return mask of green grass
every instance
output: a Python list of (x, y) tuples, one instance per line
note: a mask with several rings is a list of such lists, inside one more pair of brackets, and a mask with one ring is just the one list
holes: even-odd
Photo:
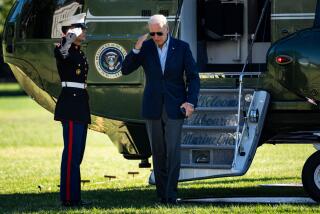
[(8, 83), (2, 82), (4, 83), (0, 83), (0, 90), (1, 92), (6, 91), (22, 91), (21, 87), (18, 84), (14, 83)]
[[(138, 161), (127, 161), (119, 154), (106, 135), (89, 130), (85, 155), (82, 166), (82, 178), (92, 181), (83, 187), (83, 198), (94, 201), (94, 208), (64, 209), (59, 206), (59, 198), (58, 191), (60, 163), (62, 144), (61, 128), (58, 122), (53, 121), (53, 115), (42, 108), (27, 96), (1, 96), (0, 101), (0, 213), (55, 213), (60, 212), (79, 213), (212, 213), (312, 213), (320, 211), (319, 205), (297, 205), (215, 204), (182, 204), (176, 207), (164, 206), (155, 203), (155, 187), (147, 184), (150, 169), (138, 169)], [(260, 187), (259, 184), (282, 183), (301, 183), (300, 176), (303, 165), (308, 156), (315, 151), (311, 145), (263, 145), (258, 151), (251, 167), (245, 176), (232, 178), (223, 178), (189, 182), (179, 184), (179, 196), (184, 198), (191, 197), (249, 196), (306, 196), (302, 188), (272, 188)], [(109, 181), (104, 178), (105, 174), (118, 176), (113, 180)], [(127, 175), (128, 171), (139, 171), (139, 175), (134, 177)], [(8, 90), (6, 85), (0, 85), (0, 92)], [(11, 84), (7, 87), (13, 87), (18, 89), (17, 85)], [(42, 185), (41, 192), (37, 186)]]
[(14, 83), (10, 83), (0, 82), (0, 97), (3, 96), (18, 96), (25, 95), (25, 93), (18, 84)]

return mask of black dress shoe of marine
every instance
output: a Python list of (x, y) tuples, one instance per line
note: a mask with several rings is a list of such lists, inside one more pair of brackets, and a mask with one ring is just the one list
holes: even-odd
[(164, 198), (158, 198), (157, 202), (155, 203), (160, 204), (166, 204), (167, 202), (168, 201)]
[(62, 201), (61, 204), (61, 206), (65, 207), (69, 207), (73, 206), (73, 202), (69, 201)]
[(63, 201), (61, 204), (62, 206), (67, 207), (77, 207), (84, 206), (88, 206), (92, 205), (92, 202), (81, 200), (79, 201)]

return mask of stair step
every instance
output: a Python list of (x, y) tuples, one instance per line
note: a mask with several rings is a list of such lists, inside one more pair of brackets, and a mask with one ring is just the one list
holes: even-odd
[(222, 148), (216, 149), (211, 148), (209, 149), (204, 149), (206, 148), (198, 149), (182, 148), (181, 151), (181, 165), (182, 167), (199, 168), (231, 168), (232, 162), (233, 162), (234, 150), (228, 149), (220, 149)]
[(201, 168), (199, 169), (203, 168), (208, 169), (208, 168), (213, 169), (230, 169), (232, 168), (232, 164), (189, 164), (191, 165), (187, 164), (181, 164), (181, 168)]
[(196, 113), (205, 111), (224, 112), (237, 112), (238, 108), (236, 107), (198, 107), (196, 108), (194, 113)]
[[(198, 102), (198, 107), (237, 107), (238, 105), (238, 94), (239, 90), (237, 89), (200, 89), (199, 97)], [(244, 97), (248, 94), (253, 94), (254, 90), (250, 89), (248, 89), (243, 91)]]
[(188, 145), (189, 146), (203, 146), (201, 145), (210, 146), (222, 147), (225, 146), (234, 146), (235, 144), (235, 134), (234, 132), (230, 133), (222, 132), (222, 133), (217, 131), (208, 133), (208, 132), (202, 130), (198, 131), (191, 131), (183, 130), (182, 132), (181, 145), (184, 146)]
[(220, 145), (195, 145), (181, 144), (181, 148), (184, 149), (217, 149), (230, 150), (234, 150), (235, 146), (222, 145), (218, 146)]
[(206, 126), (198, 125), (200, 126), (192, 125), (183, 125), (183, 127), (182, 128), (186, 130), (186, 129), (191, 130), (221, 130), (232, 131), (236, 131), (237, 127), (238, 126)]
[(236, 112), (213, 112), (204, 111), (200, 112), (194, 112), (191, 117), (190, 117), (184, 121), (184, 125), (195, 126), (237, 126), (238, 122), (238, 117)]
[(200, 107), (209, 107), (213, 108), (222, 107), (237, 107), (238, 105), (238, 99), (236, 95), (232, 95), (232, 97), (224, 95), (218, 94), (220, 95), (213, 95), (209, 94), (209, 95), (200, 94), (198, 100), (197, 106)]
[[(222, 88), (216, 89), (211, 89), (201, 88), (200, 91), (200, 93), (238, 93), (239, 91), (239, 89), (238, 88), (228, 89), (220, 89)], [(246, 93), (253, 93), (254, 91), (254, 89), (243, 89), (242, 91)]]

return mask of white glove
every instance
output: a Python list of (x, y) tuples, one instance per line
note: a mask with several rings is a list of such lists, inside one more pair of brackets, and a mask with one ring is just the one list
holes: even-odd
[(71, 28), (73, 29), (69, 29), (67, 33), (72, 33), (76, 35), (78, 37), (80, 34), (81, 36), (82, 30), (81, 28)]

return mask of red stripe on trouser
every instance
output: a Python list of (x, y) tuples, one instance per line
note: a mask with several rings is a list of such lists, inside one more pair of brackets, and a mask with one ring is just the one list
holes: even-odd
[(66, 186), (66, 200), (68, 201), (72, 200), (70, 198), (71, 187), (70, 185), (71, 177), (71, 168), (72, 154), (73, 136), (73, 121), (69, 121), (69, 133), (68, 156), (67, 169)]

